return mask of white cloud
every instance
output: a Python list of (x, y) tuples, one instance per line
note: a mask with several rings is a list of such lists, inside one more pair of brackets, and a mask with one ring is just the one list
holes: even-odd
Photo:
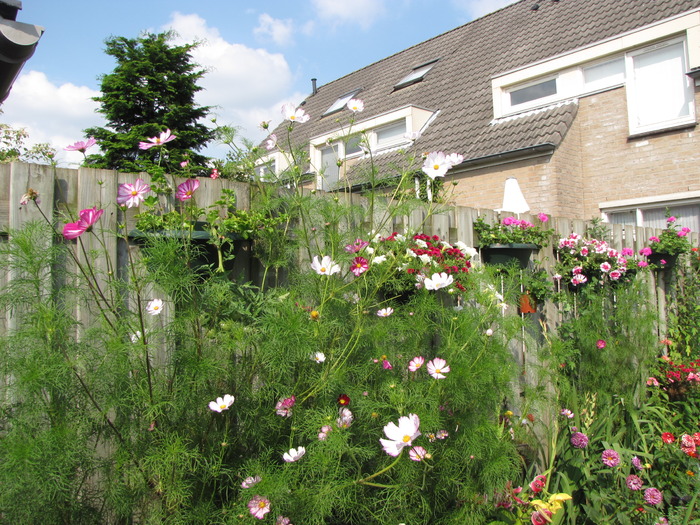
[(335, 25), (347, 23), (360, 25), (362, 28), (367, 29), (385, 12), (385, 0), (355, 0), (352, 2), (333, 0), (313, 0), (313, 5), (317, 9), (319, 17)]
[(516, 0), (452, 0), (452, 4), (458, 9), (464, 11), (472, 19), (478, 18), (487, 14), (495, 11), (515, 2)]
[[(293, 84), (293, 75), (284, 55), (270, 52), (262, 48), (254, 49), (241, 44), (227, 42), (216, 28), (208, 25), (206, 21), (197, 15), (184, 15), (180, 13), (174, 13), (170, 21), (164, 29), (173, 29), (178, 33), (177, 42), (188, 42), (201, 41), (200, 45), (191, 51), (194, 61), (209, 71), (199, 82), (204, 89), (197, 94), (197, 102), (203, 105), (215, 106), (214, 111), (220, 124), (230, 124), (244, 128), (241, 135), (255, 139), (262, 138), (257, 128), (260, 121), (273, 119), (279, 111), (275, 109), (275, 114), (270, 114), (270, 101), (281, 100), (287, 96)], [(268, 115), (260, 118), (263, 113)]]
[(253, 29), (254, 34), (271, 38), (277, 45), (282, 46), (288, 45), (292, 43), (292, 34), (293, 24), (291, 20), (282, 20), (273, 18), (268, 13), (264, 13), (259, 16), (259, 25)]
[(21, 74), (15, 82), (9, 97), (2, 106), (3, 114), (0, 120), (14, 127), (25, 127), (29, 133), (29, 143), (48, 142), (58, 150), (58, 161), (62, 164), (80, 163), (82, 154), (62, 151), (64, 147), (84, 138), (83, 129), (104, 124), (101, 115), (94, 113), (99, 104), (90, 99), (101, 94), (84, 86), (79, 86), (69, 83), (59, 85), (53, 84), (44, 73), (31, 70)]

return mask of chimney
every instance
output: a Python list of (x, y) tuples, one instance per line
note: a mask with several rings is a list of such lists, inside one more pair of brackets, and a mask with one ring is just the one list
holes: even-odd
[(317, 80), (316, 78), (312, 78), (311, 80), (312, 84), (312, 95), (315, 95), (317, 92)]

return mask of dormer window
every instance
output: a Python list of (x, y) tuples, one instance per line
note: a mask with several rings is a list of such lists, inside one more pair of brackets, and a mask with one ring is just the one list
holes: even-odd
[(362, 90), (358, 88), (340, 97), (324, 112), (322, 116), (326, 116), (334, 113), (339, 111), (343, 109), (349, 100), (356, 96), (356, 95)]
[(539, 101), (557, 94), (557, 87), (556, 78), (546, 80), (537, 82), (536, 83), (514, 89), (509, 92), (510, 98), (510, 106), (516, 106), (535, 101)]
[(395, 90), (411, 85), (418, 82), (422, 81), (425, 76), (437, 63), (438, 59), (414, 67), (412, 71), (397, 83), (394, 87)]

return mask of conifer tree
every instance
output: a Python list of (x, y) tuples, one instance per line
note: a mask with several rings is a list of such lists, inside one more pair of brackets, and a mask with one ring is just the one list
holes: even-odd
[[(106, 127), (96, 127), (85, 130), (86, 136), (95, 136), (103, 153), (88, 156), (87, 163), (90, 167), (113, 169), (124, 171), (142, 171), (156, 163), (170, 173), (178, 171), (183, 160), (189, 160), (192, 166), (202, 166), (207, 159), (198, 153), (213, 137), (213, 131), (200, 121), (209, 114), (210, 107), (196, 105), (194, 95), (203, 88), (196, 84), (206, 71), (192, 62), (191, 51), (197, 44), (172, 45), (173, 32), (155, 34), (146, 33), (137, 38), (112, 37), (107, 40), (105, 52), (117, 60), (114, 71), (101, 77), (101, 95), (93, 99), (101, 104), (97, 111), (105, 116)], [(163, 148), (139, 149), (139, 143), (157, 135), (169, 128), (178, 138), (168, 144), (167, 155), (163, 155)]]

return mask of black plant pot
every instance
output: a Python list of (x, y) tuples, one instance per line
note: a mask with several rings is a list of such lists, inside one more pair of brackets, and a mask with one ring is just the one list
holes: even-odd
[(530, 243), (514, 243), (510, 244), (492, 244), (481, 248), (481, 257), (483, 262), (487, 264), (501, 266), (515, 266), (521, 269), (527, 268), (532, 254), (540, 249), (540, 246)]

